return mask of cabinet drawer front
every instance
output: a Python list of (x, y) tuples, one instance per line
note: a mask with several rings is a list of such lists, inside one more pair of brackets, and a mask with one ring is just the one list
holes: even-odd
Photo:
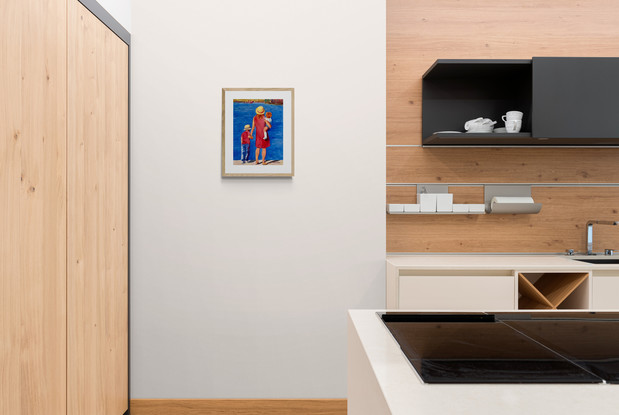
[(610, 276), (594, 277), (592, 280), (592, 309), (597, 310), (619, 310), (619, 275), (617, 276)]
[(402, 276), (399, 281), (399, 309), (424, 310), (507, 310), (514, 309), (515, 295), (514, 277), (510, 276)]

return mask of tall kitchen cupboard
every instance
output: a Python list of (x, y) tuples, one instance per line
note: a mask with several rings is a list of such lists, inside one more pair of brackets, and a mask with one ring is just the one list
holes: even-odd
[(77, 0), (1, 0), (0, 5), (0, 413), (27, 415), (123, 415), (128, 409), (128, 45)]

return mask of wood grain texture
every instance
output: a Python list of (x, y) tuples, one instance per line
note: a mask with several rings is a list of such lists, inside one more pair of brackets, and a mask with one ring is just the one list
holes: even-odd
[[(475, 215), (387, 215), (387, 252), (545, 252), (562, 253), (567, 249), (586, 250), (586, 222), (591, 219), (608, 220), (619, 220), (619, 187), (533, 187), (532, 196), (535, 201), (543, 204), (541, 212), (533, 215), (497, 214)], [(594, 229), (594, 251), (598, 252), (608, 248), (619, 248), (619, 230), (612, 226), (599, 226)]]
[(125, 44), (77, 1), (72, 0), (68, 9), (68, 80), (68, 243), (67, 261), (68, 287), (68, 337), (67, 394), (69, 415), (109, 415), (124, 414), (128, 405), (128, 283), (127, 276), (128, 252), (128, 50)]
[(215, 415), (286, 415), (290, 414), (303, 415), (345, 415), (347, 411), (347, 404), (345, 399), (158, 399), (132, 399), (131, 404), (131, 415), (200, 415), (204, 414)]
[(66, 238), (65, 182), (66, 178), (66, 4), (64, 0), (43, 0), (39, 1), (3, 0), (0, 4), (0, 413), (28, 415), (43, 414), (58, 415), (66, 413), (65, 385), (66, 381), (66, 297)]
[(508, 0), (497, 2), (482, 0), (455, 1), (451, 0), (387, 0), (387, 144), (421, 144), (421, 77), (436, 59), (529, 59), (534, 56), (619, 56), (619, 15), (616, 11), (617, 3), (609, 0)]
[(518, 292), (521, 296), (519, 299), (518, 309), (552, 309), (556, 308), (522, 273), (518, 273)]
[(547, 273), (543, 275), (535, 282), (535, 288), (546, 297), (555, 310), (558, 306), (588, 278), (588, 273)]
[(432, 148), (410, 147), (388, 147), (387, 152), (387, 183), (565, 183), (619, 183), (619, 170), (616, 165), (619, 158), (619, 149), (533, 148), (520, 149), (516, 148)]
[[(421, 145), (422, 75), (438, 59), (529, 59), (536, 56), (619, 56), (619, 15), (616, 2), (608, 0), (508, 0), (497, 2), (482, 0), (459, 1), (447, 0), (387, 0), (387, 145)], [(584, 242), (584, 222), (593, 217), (619, 217), (614, 211), (619, 204), (616, 188), (535, 190), (544, 207), (540, 215), (387, 216), (387, 252), (560, 252), (570, 247), (582, 250)], [(523, 148), (446, 148), (390, 147), (387, 151), (387, 183), (573, 183), (585, 185), (589, 183), (619, 183), (619, 149)], [(398, 203), (410, 199), (411, 189), (387, 187), (387, 202)], [(595, 240), (608, 246), (619, 245), (615, 234), (606, 234)]]

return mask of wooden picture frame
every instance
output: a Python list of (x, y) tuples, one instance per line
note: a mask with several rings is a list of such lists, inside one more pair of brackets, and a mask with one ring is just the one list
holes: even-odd
[(221, 168), (223, 177), (292, 177), (294, 173), (294, 88), (222, 88), (222, 155)]

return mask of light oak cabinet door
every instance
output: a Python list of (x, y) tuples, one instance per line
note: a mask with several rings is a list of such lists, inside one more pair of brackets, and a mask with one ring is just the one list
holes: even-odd
[(0, 0), (0, 414), (23, 415), (39, 414), (58, 415), (66, 413), (65, 387), (66, 383), (66, 204), (66, 190), (66, 0)]
[(128, 410), (128, 318), (127, 278), (128, 194), (128, 47), (76, 0), (0, 0), (0, 415), (121, 415)]
[(68, 339), (67, 394), (69, 415), (122, 415), (128, 408), (128, 96), (128, 46), (83, 6), (76, 1), (71, 1), (68, 10), (68, 99), (67, 210), (68, 216), (67, 253), (67, 323)]

